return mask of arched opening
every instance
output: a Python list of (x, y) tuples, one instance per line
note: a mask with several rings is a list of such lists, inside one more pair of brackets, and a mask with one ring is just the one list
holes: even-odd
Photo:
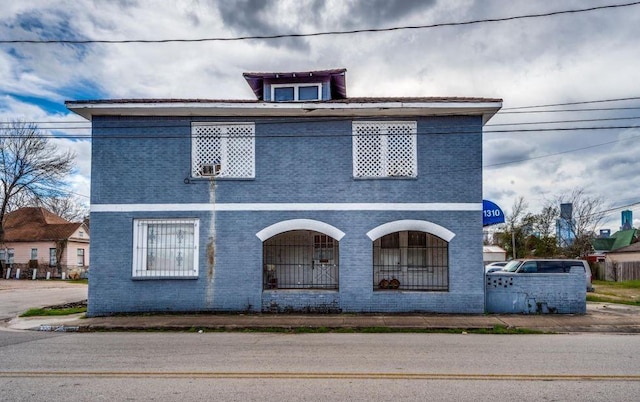
[(339, 269), (339, 241), (324, 233), (312, 230), (293, 230), (277, 234), (263, 241), (263, 289), (320, 289), (333, 290), (338, 289)]
[(399, 290), (434, 291), (448, 291), (449, 268), (448, 242), (433, 234), (422, 231), (410, 230), (403, 230), (386, 234), (373, 241), (373, 290)]

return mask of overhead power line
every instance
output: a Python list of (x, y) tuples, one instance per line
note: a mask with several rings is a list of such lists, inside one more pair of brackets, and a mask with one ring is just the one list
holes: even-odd
[(622, 107), (600, 108), (593, 108), (571, 109), (563, 109), (541, 110), (515, 110), (499, 111), (498, 114), (522, 114), (545, 113), (551, 113), (574, 112), (583, 112), (604, 111), (627, 110), (640, 110), (640, 106), (636, 107)]
[[(485, 124), (484, 127), (524, 126), (531, 125), (581, 123), (588, 123), (633, 120), (639, 120), (640, 116), (632, 116), (628, 117), (597, 118), (587, 119), (556, 120), (546, 121), (532, 121), (505, 123)], [(22, 121), (22, 123), (37, 125), (36, 130), (68, 131), (75, 130), (92, 130), (91, 122), (81, 122), (84, 126), (65, 126), (66, 122), (45, 121), (33, 122)], [(192, 120), (184, 120), (184, 124), (145, 124), (144, 126), (134, 125), (101, 126), (100, 129), (105, 130), (109, 129), (118, 130), (160, 128), (164, 129), (169, 128), (179, 128), (190, 127)], [(451, 133), (451, 129), (458, 129), (461, 127), (457, 124), (448, 124), (428, 125), (420, 125), (424, 129), (430, 129), (447, 130), (446, 133)], [(292, 119), (271, 119), (269, 120), (256, 120), (262, 125), (296, 123), (300, 123), (300, 120)], [(322, 120), (316, 119), (305, 119), (305, 123), (314, 122), (324, 122), (353, 121), (349, 118), (330, 118)], [(583, 127), (573, 127), (564, 128), (548, 128), (534, 129), (530, 131), (579, 130)], [(483, 133), (517, 132), (519, 129), (499, 130), (483, 129)], [(7, 123), (0, 122), (0, 132), (15, 130)], [(614, 128), (621, 128), (614, 126), (608, 127), (604, 126), (599, 129)], [(633, 128), (636, 126), (625, 126), (622, 128)], [(324, 129), (322, 133), (328, 133)]]
[(534, 160), (571, 153), (584, 150), (595, 148), (612, 144), (619, 142), (635, 139), (639, 139), (640, 135), (615, 140), (596, 144), (589, 146), (571, 149), (549, 154), (539, 156), (535, 157), (531, 157), (519, 160), (515, 160), (493, 164), (487, 165), (483, 165), (484, 168), (501, 166), (511, 164), (519, 163)]
[[(578, 127), (540, 128), (526, 129), (514, 129), (480, 130), (472, 128), (466, 130), (462, 129), (458, 126), (450, 126), (454, 129), (447, 129), (441, 126), (435, 127), (438, 130), (421, 130), (415, 133), (417, 136), (433, 135), (471, 134), (516, 133), (552, 132), (563, 131), (583, 131), (629, 129), (640, 129), (640, 125), (624, 125), (626, 126)], [(49, 138), (72, 139), (145, 139), (151, 140), (166, 139), (179, 139), (187, 137), (194, 137), (194, 135), (187, 136), (183, 133), (165, 133), (161, 134), (157, 133), (136, 133), (120, 132), (116, 134), (82, 134), (55, 136), (49, 136)], [(328, 138), (351, 137), (369, 136), (371, 134), (358, 134), (333, 131), (324, 131), (313, 132), (306, 129), (304, 134), (266, 134), (258, 135), (254, 138), (260, 139), (271, 138)], [(178, 126), (138, 126), (130, 128), (138, 129), (161, 128), (181, 128)], [(24, 137), (24, 135), (0, 134), (0, 138), (17, 138)], [(235, 136), (226, 134), (215, 136), (219, 138), (238, 138)], [(124, 127), (111, 127), (111, 129), (120, 130)]]
[[(497, 116), (504, 114), (515, 114), (573, 112), (614, 111), (640, 110), (640, 105), (636, 107), (630, 106), (624, 106), (604, 108), (533, 110), (528, 111), (522, 109), (531, 109), (600, 103), (636, 100), (640, 100), (640, 97), (628, 97), (624, 98), (605, 99), (538, 105), (521, 106), (508, 108), (502, 108), (497, 114)], [(17, 120), (21, 123), (39, 125), (54, 125), (50, 127), (37, 126), (38, 129), (47, 130), (86, 130), (91, 128), (91, 121), (63, 121), (43, 120), (35, 121)], [(563, 120), (536, 122), (525, 122), (486, 124), (485, 127), (526, 125), (537, 124), (556, 124), (624, 120), (631, 120), (640, 118), (640, 116), (634, 117), (625, 117), (599, 118)], [(261, 120), (261, 124), (279, 124), (293, 122), (297, 122), (300, 120), (289, 118), (268, 118), (268, 120)], [(340, 117), (332, 118), (324, 117), (320, 119), (305, 118), (305, 122), (336, 121), (351, 120)], [(15, 121), (0, 121), (0, 130), (10, 130)], [(437, 116), (454, 116), (467, 115), (464, 111), (460, 112), (442, 113)], [(148, 127), (168, 128), (177, 126), (163, 124), (159, 125), (147, 126)], [(140, 126), (128, 127), (120, 125), (118, 129), (136, 128)], [(192, 119), (182, 119), (187, 122), (191, 122)], [(439, 127), (446, 127), (446, 125), (439, 125)]]
[(140, 39), (118, 40), (83, 39), (41, 39), (31, 40), (27, 39), (5, 40), (0, 40), (0, 44), (114, 44), (137, 43), (168, 43), (211, 42), (259, 40), (327, 36), (336, 35), (342, 35), (410, 30), (428, 29), (446, 27), (471, 25), (485, 23), (492, 23), (546, 17), (568, 14), (574, 14), (639, 5), (640, 1), (627, 3), (615, 4), (585, 8), (565, 10), (498, 18), (478, 19), (465, 21), (440, 23), (420, 25), (379, 28), (359, 29), (339, 31), (326, 31), (310, 33), (300, 33), (227, 37), (221, 37), (186, 39)]
[(500, 110), (502, 111), (517, 110), (521, 109), (540, 108), (578, 105), (598, 103), (616, 102), (623, 101), (636, 100), (640, 100), (640, 97), (628, 97), (624, 98), (617, 98), (600, 100), (582, 101), (561, 103), (538, 105), (523, 106), (515, 107), (505, 107)]

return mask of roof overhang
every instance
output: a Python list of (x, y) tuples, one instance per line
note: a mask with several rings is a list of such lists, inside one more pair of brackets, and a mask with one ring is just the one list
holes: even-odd
[(148, 101), (67, 101), (66, 108), (91, 121), (94, 116), (196, 116), (225, 117), (351, 117), (355, 118), (366, 117), (454, 116), (482, 115), (483, 125), (502, 108), (502, 100), (491, 100), (475, 102), (412, 102), (392, 101), (370, 102), (297, 102), (293, 103), (225, 101)]

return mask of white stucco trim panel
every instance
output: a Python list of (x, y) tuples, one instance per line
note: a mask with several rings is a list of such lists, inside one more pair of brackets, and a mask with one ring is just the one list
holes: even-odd
[(91, 204), (90, 212), (165, 212), (214, 211), (218, 212), (225, 211), (351, 211), (482, 211), (482, 203), (218, 203), (214, 204), (208, 203), (187, 203), (183, 204)]
[(138, 102), (69, 102), (65, 104), (68, 109), (89, 120), (95, 115), (152, 116), (208, 116), (241, 117), (281, 116), (304, 117), (329, 116), (356, 117), (386, 116), (483, 115), (483, 125), (502, 107), (502, 102), (497, 100), (487, 100), (479, 102), (428, 102), (413, 101), (349, 102), (258, 102), (250, 101), (246, 102), (202, 101), (194, 102), (186, 100), (181, 102), (170, 101)]
[(367, 236), (373, 241), (385, 235), (401, 231), (410, 231), (408, 230), (426, 232), (434, 235), (448, 242), (452, 240), (455, 234), (449, 230), (432, 222), (419, 220), (399, 220), (386, 223), (375, 228), (368, 232), (367, 231)]
[(313, 230), (330, 236), (336, 240), (340, 241), (345, 234), (345, 233), (333, 226), (323, 222), (309, 219), (293, 219), (279, 222), (269, 226), (255, 234), (262, 242), (274, 236), (288, 231), (297, 230)]

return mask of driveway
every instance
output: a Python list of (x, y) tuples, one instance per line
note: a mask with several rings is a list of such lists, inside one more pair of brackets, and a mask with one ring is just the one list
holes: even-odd
[(0, 279), (0, 322), (13, 318), (31, 308), (35, 308), (80, 301), (87, 299), (88, 286), (84, 284), (73, 283), (59, 280), (28, 280)]

